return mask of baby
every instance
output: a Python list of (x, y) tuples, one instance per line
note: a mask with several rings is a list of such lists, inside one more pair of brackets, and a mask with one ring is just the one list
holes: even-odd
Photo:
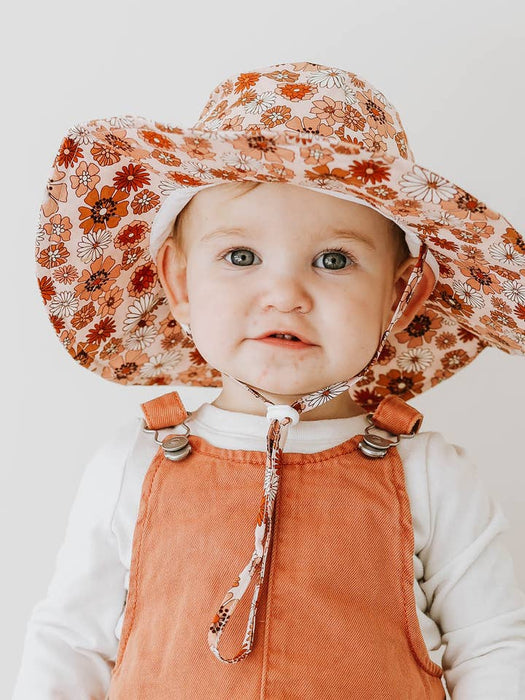
[(500, 536), (509, 523), (482, 483), (463, 448), (448, 443), (440, 433), (420, 431), (423, 416), (405, 401), (449, 377), (490, 344), (521, 353), (525, 331), (518, 307), (522, 239), (509, 222), (451, 182), (415, 164), (396, 111), (379, 91), (353, 73), (306, 62), (274, 65), (227, 79), (213, 91), (194, 129), (185, 130), (135, 118), (94, 122), (74, 128), (62, 143), (48, 187), (37, 250), (40, 290), (61, 341), (80, 364), (119, 383), (221, 386), (219, 396), (190, 413), (173, 391), (142, 404), (143, 419), (121, 427), (86, 466), (47, 596), (34, 608), (29, 624), (14, 699), (225, 698), (433, 698), (516, 700), (525, 693), (525, 599)]

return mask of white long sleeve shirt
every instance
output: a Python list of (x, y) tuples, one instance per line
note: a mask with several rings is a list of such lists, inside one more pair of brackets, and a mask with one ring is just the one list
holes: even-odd
[[(464, 449), (448, 443), (439, 432), (420, 432), (411, 440), (401, 440), (398, 449), (402, 460), (414, 531), (414, 590), (420, 627), (431, 658), (443, 667), (447, 691), (453, 700), (525, 700), (525, 595), (518, 586), (513, 561), (500, 536), (510, 525), (499, 504), (491, 496)], [(22, 660), (12, 700), (105, 700), (122, 628), (129, 577), (133, 534), (139, 506), (143, 479), (158, 447), (151, 434), (143, 433), (139, 418), (121, 427), (112, 440), (102, 446), (85, 467), (69, 516), (64, 541), (57, 555), (56, 566), (46, 597), (35, 606), (28, 622)], [(192, 433), (221, 448), (266, 451), (267, 417), (227, 411), (205, 402), (186, 422)], [(307, 421), (290, 426), (284, 451), (310, 453), (330, 448), (365, 430), (367, 423), (365, 415), (348, 418)], [(442, 644), (446, 646), (441, 660), (436, 655)]]

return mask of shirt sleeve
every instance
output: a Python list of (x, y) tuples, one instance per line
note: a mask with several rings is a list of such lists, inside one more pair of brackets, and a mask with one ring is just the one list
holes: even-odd
[(45, 597), (33, 609), (27, 625), (21, 664), (12, 700), (105, 700), (118, 646), (115, 627), (125, 604), (125, 578), (127, 571), (119, 556), (118, 543), (112, 528), (113, 514), (118, 501), (127, 454), (137, 431), (137, 421), (121, 427), (112, 439), (99, 449), (85, 467), (68, 518), (64, 540), (57, 554), (54, 572)]
[(493, 497), (464, 448), (448, 443), (440, 433), (432, 433), (427, 445), (427, 459), (430, 518), (430, 532), (428, 541), (419, 554), (425, 569), (424, 579), (420, 584), (427, 598), (430, 615), (440, 627), (445, 648), (442, 661), (447, 689), (453, 700), (517, 700), (525, 698), (525, 594), (519, 588), (512, 558), (502, 539), (502, 534), (510, 525), (499, 504)]

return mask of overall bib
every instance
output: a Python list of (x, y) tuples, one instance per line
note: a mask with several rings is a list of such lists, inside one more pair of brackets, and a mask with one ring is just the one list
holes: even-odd
[[(258, 608), (253, 650), (238, 663), (222, 664), (210, 651), (206, 635), (225, 590), (253, 547), (253, 529), (265, 466), (264, 452), (224, 449), (211, 445), (201, 437), (189, 435), (192, 452), (179, 462), (169, 461), (160, 447), (145, 476), (133, 540), (129, 589), (120, 643), (107, 697), (111, 700), (200, 700), (308, 700), (353, 698), (363, 700), (444, 700), (443, 670), (429, 657), (417, 618), (413, 584), (414, 537), (402, 462), (394, 445), (379, 459), (369, 458), (358, 447), (364, 435), (357, 435), (336, 446), (312, 454), (284, 453), (274, 516), (274, 533), (267, 574)], [(397, 397), (388, 396), (372, 414), (377, 426), (395, 435), (409, 434), (419, 413)], [(181, 424), (187, 415), (175, 391), (143, 404), (148, 427), (158, 429)], [(237, 652), (251, 603), (251, 587), (238, 605), (220, 640), (223, 655)]]

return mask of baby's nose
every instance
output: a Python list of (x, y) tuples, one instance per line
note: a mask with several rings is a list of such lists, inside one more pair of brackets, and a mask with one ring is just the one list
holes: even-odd
[(312, 309), (312, 298), (310, 293), (303, 281), (299, 277), (286, 273), (281, 274), (274, 274), (268, 279), (264, 290), (261, 295), (261, 304), (263, 309), (273, 308), (284, 313), (294, 311), (306, 313)]

